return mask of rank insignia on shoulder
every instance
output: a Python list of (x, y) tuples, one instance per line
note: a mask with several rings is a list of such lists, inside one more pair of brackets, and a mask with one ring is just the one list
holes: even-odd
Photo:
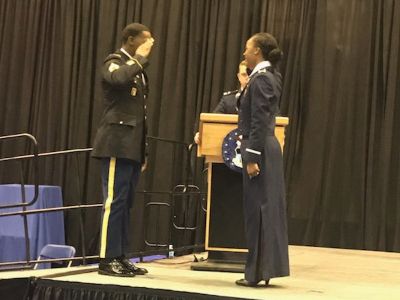
[(109, 55), (108, 55), (105, 60), (105, 62), (110, 60), (113, 59), (120, 59), (122, 56), (120, 54), (114, 53)]
[(112, 72), (118, 69), (119, 69), (119, 65), (114, 63), (111, 63), (108, 69), (109, 72)]
[(130, 59), (131, 60), (129, 60), (125, 63), (128, 65), (133, 65), (135, 62), (134, 61)]
[(228, 91), (223, 93), (223, 96), (226, 96), (237, 93), (238, 91), (239, 90), (235, 90), (231, 91)]
[(136, 96), (137, 92), (137, 88), (133, 87), (131, 90), (131, 94), (132, 96)]

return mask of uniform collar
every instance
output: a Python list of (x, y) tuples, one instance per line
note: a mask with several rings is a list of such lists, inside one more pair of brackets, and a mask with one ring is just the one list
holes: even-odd
[(250, 75), (250, 77), (251, 77), (260, 71), (260, 70), (271, 66), (271, 63), (268, 61), (263, 61), (259, 63), (258, 63), (254, 69), (252, 71)]
[(126, 55), (129, 59), (133, 60), (133, 58), (126, 50), (121, 47), (120, 50), (120, 51)]

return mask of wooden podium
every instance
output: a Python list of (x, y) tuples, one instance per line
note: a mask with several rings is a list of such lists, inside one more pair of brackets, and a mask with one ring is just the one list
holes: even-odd
[[(207, 207), (205, 241), (205, 249), (209, 253), (207, 262), (198, 263), (192, 264), (192, 269), (199, 270), (208, 270), (238, 272), (243, 272), (245, 259), (247, 251), (245, 241), (242, 202), (242, 174), (231, 170), (223, 164), (222, 151), (222, 142), (226, 135), (231, 131), (237, 128), (238, 115), (223, 114), (203, 113), (200, 116), (199, 134), (201, 142), (198, 146), (198, 157), (204, 157), (208, 168), (207, 179), (208, 186), (207, 197)], [(282, 149), (284, 145), (285, 127), (288, 123), (288, 118), (284, 117), (276, 117), (276, 123), (275, 134), (281, 145)]]

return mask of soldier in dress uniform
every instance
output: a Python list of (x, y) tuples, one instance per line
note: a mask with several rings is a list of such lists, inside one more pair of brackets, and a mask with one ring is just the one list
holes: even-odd
[(102, 169), (101, 173), (104, 199), (102, 214), (99, 273), (105, 275), (131, 277), (147, 273), (146, 269), (135, 266), (125, 255), (128, 242), (129, 210), (131, 208), (136, 186), (141, 172), (145, 169), (146, 155), (146, 106), (145, 102), (148, 92), (148, 84), (145, 69), (148, 65), (148, 58), (154, 42), (149, 29), (144, 25), (137, 23), (133, 23), (126, 26), (122, 32), (122, 47), (105, 59), (102, 69), (102, 85), (105, 108), (94, 142), (92, 156), (101, 159)]
[[(224, 92), (222, 97), (213, 112), (213, 113), (228, 114), (238, 114), (237, 103), (240, 93), (246, 85), (249, 77), (248, 75), (248, 71), (246, 62), (244, 60), (239, 64), (237, 76), (240, 86), (238, 90)], [(194, 140), (196, 144), (200, 144), (199, 131), (195, 135)]]
[(237, 101), (241, 91), (243, 90), (247, 83), (248, 79), (248, 74), (246, 62), (244, 60), (239, 64), (237, 76), (240, 86), (239, 90), (224, 92), (222, 97), (213, 112), (213, 113), (230, 114), (238, 114)]
[(280, 145), (274, 134), (275, 126), (275, 118), (279, 111), (279, 99), (281, 94), (282, 80), (280, 73), (276, 70), (276, 64), (282, 59), (282, 53), (275, 38), (267, 33), (259, 33), (254, 35), (247, 41), (244, 56), (248, 66), (252, 70), (249, 81), (238, 101), (239, 113), (239, 129), (242, 136), (241, 151), (243, 166), (243, 198), (246, 240), (249, 252), (247, 258), (244, 278), (236, 281), (236, 284), (244, 286), (255, 286), (264, 280), (267, 286), (271, 278), (289, 275), (288, 243), (286, 213), (285, 191), (283, 171), (283, 159)]

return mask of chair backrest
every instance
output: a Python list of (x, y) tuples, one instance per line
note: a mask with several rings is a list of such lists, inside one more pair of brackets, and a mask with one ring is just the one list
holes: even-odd
[[(37, 260), (46, 259), (68, 258), (70, 258), (74, 257), (76, 251), (74, 247), (72, 246), (65, 245), (47, 244), (47, 245), (43, 247), (37, 259)], [(40, 268), (51, 268), (51, 263), (40, 263)], [(67, 267), (70, 267), (72, 263), (72, 260), (69, 260)], [(34, 269), (38, 268), (39, 263), (35, 263)]]

